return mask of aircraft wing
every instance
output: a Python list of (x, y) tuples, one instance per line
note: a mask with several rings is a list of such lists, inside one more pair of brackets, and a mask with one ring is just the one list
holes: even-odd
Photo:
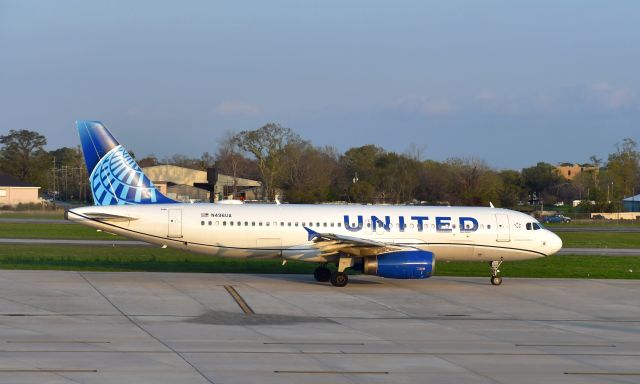
[(405, 246), (401, 246), (390, 244), (368, 239), (327, 233), (319, 233), (304, 226), (308, 233), (308, 240), (313, 242), (314, 246), (326, 254), (341, 252), (357, 257), (372, 256), (389, 252), (407, 250), (416, 250), (416, 248)]

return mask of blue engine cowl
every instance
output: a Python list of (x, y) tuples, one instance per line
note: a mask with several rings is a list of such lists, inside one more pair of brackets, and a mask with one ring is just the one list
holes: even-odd
[(403, 251), (393, 252), (371, 257), (364, 258), (362, 266), (362, 271), (366, 274), (375, 275), (386, 278), (405, 279), (422, 279), (431, 277), (435, 264), (435, 259), (432, 252), (418, 250), (414, 251)]

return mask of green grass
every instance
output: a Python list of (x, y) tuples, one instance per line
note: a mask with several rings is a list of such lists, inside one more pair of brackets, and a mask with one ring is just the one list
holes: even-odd
[[(189, 272), (214, 273), (295, 273), (312, 274), (315, 263), (289, 262), (283, 267), (280, 260), (243, 260), (227, 259), (189, 253), (175, 250), (150, 247), (90, 247), (23, 245), (0, 245), (0, 268), (7, 269), (122, 271)], [(502, 275), (506, 277), (570, 278), (597, 278), (640, 279), (640, 257), (586, 256), (558, 256), (525, 261), (504, 263), (501, 268)], [(489, 277), (488, 262), (437, 262), (436, 267), (436, 276), (468, 276)]]
[(578, 221), (574, 221), (570, 223), (543, 223), (544, 226), (551, 230), (555, 228), (570, 227), (631, 227), (640, 226), (640, 221), (634, 220), (582, 220)]
[(265, 273), (311, 273), (316, 265), (302, 262), (289, 262), (283, 267), (280, 260), (241, 260), (220, 258), (155, 247), (101, 247), (67, 246), (15, 245), (0, 245), (0, 268), (7, 269), (42, 269), (65, 270), (122, 271), (202, 272), (214, 272), (223, 273), (242, 272)]
[[(154, 247), (100, 247), (57, 245), (0, 245), (0, 269), (45, 269), (68, 270), (192, 272), (215, 273), (312, 273), (316, 265), (312, 263), (289, 262), (283, 267), (280, 260), (245, 260), (225, 259)], [(504, 263), (501, 269), (505, 277), (607, 278), (640, 278), (640, 257), (586, 256), (557, 256), (528, 261)], [(0, 223), (0, 237), (15, 238), (122, 240), (123, 237), (112, 235), (79, 225), (47, 224)], [(613, 233), (559, 232), (566, 247), (640, 248), (640, 233)], [(436, 275), (447, 276), (488, 276), (489, 270), (487, 263), (473, 262), (437, 262)]]
[(116, 236), (103, 232), (98, 232), (92, 228), (75, 224), (52, 224), (30, 223), (0, 223), (0, 237), (5, 238), (30, 238), (53, 239), (72, 239), (95, 240), (125, 240), (120, 236)]
[(572, 248), (640, 248), (640, 233), (597, 232), (557, 232), (556, 234), (563, 240), (563, 247)]
[(64, 220), (64, 211), (62, 210), (48, 211), (45, 210), (41, 211), (0, 211), (0, 218), (8, 218), (31, 219), (47, 219), (51, 220), (55, 219)]
[[(500, 269), (502, 276), (507, 277), (559, 278), (596, 278), (619, 279), (640, 279), (640, 257), (626, 256), (594, 256), (562, 255), (524, 261), (503, 263)], [(467, 262), (436, 263), (436, 275), (445, 276), (489, 276), (489, 263)]]

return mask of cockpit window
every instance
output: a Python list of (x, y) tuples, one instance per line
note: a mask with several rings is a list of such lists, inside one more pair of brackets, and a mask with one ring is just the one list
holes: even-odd
[(540, 224), (536, 223), (533, 223), (533, 229), (536, 230), (542, 229)]
[(526, 223), (526, 230), (532, 230), (532, 223)]

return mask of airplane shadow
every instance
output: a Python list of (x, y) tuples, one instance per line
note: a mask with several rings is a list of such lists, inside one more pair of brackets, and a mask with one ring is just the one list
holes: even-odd
[[(330, 282), (319, 282), (314, 279), (313, 276), (304, 274), (250, 274), (248, 275), (258, 276), (262, 278), (284, 281), (296, 282), (305, 284), (309, 285), (326, 286), (331, 286)], [(365, 280), (358, 279), (358, 275), (349, 275), (349, 282), (347, 288), (351, 285), (382, 285), (381, 282)]]

